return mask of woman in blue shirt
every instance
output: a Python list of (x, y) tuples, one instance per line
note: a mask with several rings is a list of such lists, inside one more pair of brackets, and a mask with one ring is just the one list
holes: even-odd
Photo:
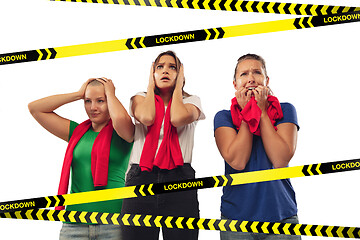
[[(269, 87), (269, 78), (266, 71), (265, 62), (260, 56), (253, 54), (246, 54), (238, 59), (233, 82), (236, 91), (232, 103), (231, 110), (222, 110), (217, 113), (214, 120), (214, 127), (216, 143), (221, 154), (225, 161), (225, 174), (255, 171), (277, 168), (287, 167), (296, 149), (298, 125), (296, 111), (293, 105), (289, 103), (281, 103), (273, 96)], [(221, 205), (222, 218), (251, 221), (298, 223), (295, 194), (289, 179), (249, 184), (228, 187), (224, 187)], [(240, 239), (300, 239), (300, 236), (292, 236), (235, 232), (221, 232), (221, 240)]]

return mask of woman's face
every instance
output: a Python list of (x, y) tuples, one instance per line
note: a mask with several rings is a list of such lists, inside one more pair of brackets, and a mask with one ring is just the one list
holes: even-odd
[(102, 85), (90, 86), (92, 85), (87, 86), (85, 93), (84, 102), (86, 112), (89, 118), (93, 123), (100, 124), (107, 122), (110, 118), (105, 92), (104, 86), (101, 84)]
[(267, 86), (268, 84), (268, 80), (269, 80), (265, 73), (265, 69), (262, 67), (262, 63), (260, 61), (251, 59), (241, 61), (237, 66), (237, 69), (234, 82), (233, 83), (236, 90), (237, 90), (242, 87), (246, 88), (247, 89), (251, 88), (255, 88), (258, 86)]
[(154, 77), (156, 86), (160, 89), (166, 89), (170, 88), (170, 89), (174, 88), (177, 76), (177, 71), (175, 58), (169, 55), (163, 55), (155, 66)]

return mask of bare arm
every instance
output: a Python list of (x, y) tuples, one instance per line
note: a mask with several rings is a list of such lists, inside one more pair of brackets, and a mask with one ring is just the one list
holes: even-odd
[(192, 104), (184, 104), (183, 101), (182, 90), (184, 82), (184, 71), (183, 66), (180, 66), (180, 71), (177, 78), (175, 88), (173, 93), (170, 114), (171, 120), (170, 118), (171, 123), (174, 127), (178, 127), (186, 125), (195, 121), (199, 118), (200, 114), (200, 110), (195, 106)]
[(247, 124), (243, 120), (239, 130), (237, 134), (235, 129), (228, 127), (220, 127), (215, 130), (215, 137), (216, 143), (221, 155), (228, 164), (233, 168), (237, 170), (243, 170), (248, 162), (251, 154), (253, 134), (251, 133)]
[(110, 116), (114, 128), (118, 135), (122, 138), (128, 142), (132, 142), (134, 137), (134, 126), (131, 119), (126, 110), (118, 99), (115, 94), (115, 87), (113, 83), (110, 79), (102, 78), (96, 79), (103, 83), (105, 88), (105, 93), (107, 100), (108, 108)]
[(145, 97), (141, 96), (134, 96), (132, 100), (132, 111), (136, 120), (137, 120), (146, 126), (150, 126), (154, 123), (155, 119), (155, 92), (154, 94), (155, 84), (153, 66), (153, 64), (150, 71), (148, 90), (147, 88), (147, 93)]
[(63, 105), (83, 98), (85, 89), (87, 85), (88, 81), (82, 85), (82, 86), (78, 92), (63, 94), (55, 95), (43, 98), (32, 102), (28, 104), (29, 111), (39, 124), (45, 128), (48, 131), (58, 137), (68, 142), (69, 132), (70, 120), (69, 120), (58, 115), (53, 111)]
[(269, 117), (262, 114), (260, 122), (261, 136), (266, 153), (275, 168), (286, 167), (289, 163), (294, 154), (296, 149), (297, 139), (297, 128), (295, 124), (291, 123), (282, 123), (277, 126), (278, 130), (276, 131), (271, 123)]
[(273, 126), (267, 114), (267, 109), (268, 105), (267, 101), (268, 89), (264, 87), (258, 87), (254, 94), (260, 108), (262, 112), (260, 120), (260, 124), (261, 136), (266, 153), (274, 167), (277, 168), (286, 167), (289, 163), (294, 154), (296, 149), (297, 139), (297, 128), (295, 124), (291, 123), (282, 123), (277, 126), (278, 130), (276, 131)]

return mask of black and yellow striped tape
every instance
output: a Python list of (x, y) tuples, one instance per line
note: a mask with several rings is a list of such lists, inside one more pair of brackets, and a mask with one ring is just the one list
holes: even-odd
[(201, 178), (172, 182), (148, 184), (119, 188), (69, 194), (44, 197), (4, 202), (0, 202), (0, 213), (13, 212), (21, 210), (52, 207), (70, 205), (94, 202), (128, 198), (142, 197), (172, 192), (188, 191), (189, 190), (220, 187), (225, 186), (231, 186), (251, 183), (277, 180), (291, 178), (301, 177), (356, 170), (360, 170), (360, 159), (349, 160), (315, 164), (259, 171), (209, 177)]
[(158, 227), (185, 229), (215, 230), (220, 231), (246, 232), (274, 234), (297, 235), (348, 238), (360, 238), (360, 228), (354, 227), (330, 226), (286, 223), (268, 222), (246, 221), (219, 219), (212, 219), (183, 217), (146, 215), (132, 214), (100, 213), (94, 212), (64, 211), (41, 209), (32, 209), (8, 213), (0, 213), (0, 218), (26, 219), (33, 220), (56, 221), (99, 224), (110, 224), (127, 226), (148, 227)]
[(198, 30), (150, 36), (138, 37), (133, 38), (109, 41), (76, 45), (19, 52), (0, 54), (0, 65), (17, 63), (52, 59), (77, 56), (100, 53), (127, 50), (175, 44), (226, 38), (265, 33), (316, 27), (360, 21), (360, 11), (356, 11), (323, 16), (315, 16), (258, 23)]
[(359, 7), (336, 6), (307, 4), (289, 3), (273, 2), (251, 1), (227, 0), (49, 0), (52, 1), (73, 2), (94, 3), (129, 5), (143, 6), (164, 7), (177, 8), (198, 9), (213, 10), (232, 11), (245, 12), (268, 13), (280, 14), (303, 15), (316, 16), (334, 14), (347, 12), (360, 11)]

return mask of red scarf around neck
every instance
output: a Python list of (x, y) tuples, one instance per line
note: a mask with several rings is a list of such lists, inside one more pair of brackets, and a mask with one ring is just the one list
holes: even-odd
[[(251, 132), (256, 135), (260, 137), (260, 131), (259, 122), (260, 124), (261, 111), (257, 104), (257, 102), (253, 96), (243, 109), (239, 107), (237, 100), (235, 96), (231, 101), (231, 107), (230, 109), (233, 122), (238, 131), (243, 119), (248, 125)], [(269, 106), (267, 110), (267, 113), (276, 131), (277, 127), (273, 124), (275, 124), (276, 120), (283, 118), (283, 113), (278, 99), (274, 96), (269, 95), (267, 99), (269, 103)]]
[[(148, 126), (148, 130), (140, 159), (140, 166), (142, 171), (152, 171), (154, 165), (162, 169), (166, 169), (170, 170), (183, 165), (183, 159), (178, 137), (177, 129), (171, 125), (170, 119), (171, 99), (170, 100), (165, 113), (165, 110), (164, 103), (160, 96), (155, 95), (155, 107), (156, 111), (155, 120), (152, 126)], [(163, 120), (164, 119), (164, 136), (161, 144), (157, 153), (156, 152), (158, 145), (158, 141)], [(165, 120), (164, 117), (164, 113), (165, 115)]]
[[(100, 186), (106, 186), (108, 177), (108, 167), (110, 151), (110, 147), (113, 130), (111, 118), (105, 127), (103, 127), (96, 138), (93, 145), (91, 155), (91, 168), (94, 185), (95, 187)], [(60, 195), (66, 194), (68, 190), (69, 181), (70, 175), (70, 169), (72, 161), (73, 155), (73, 151), (75, 147), (79, 141), (92, 125), (91, 120), (86, 120), (75, 128), (69, 141), (66, 151), (62, 169), (58, 193)], [(62, 206), (55, 208), (58, 210), (62, 210), (65, 208)]]

